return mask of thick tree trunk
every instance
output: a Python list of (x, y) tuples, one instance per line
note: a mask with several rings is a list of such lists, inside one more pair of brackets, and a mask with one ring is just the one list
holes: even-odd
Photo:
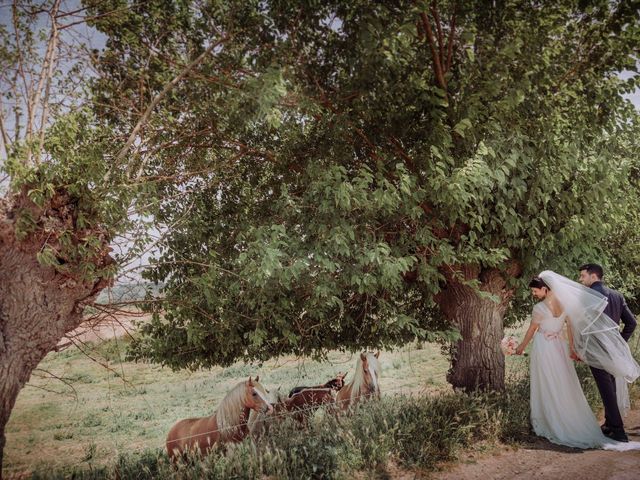
[[(494, 390), (499, 391), (504, 389), (504, 356), (500, 348), (500, 343), (503, 337), (503, 319), (513, 292), (507, 289), (503, 274), (494, 269), (483, 271), (473, 266), (465, 266), (457, 269), (457, 276), (451, 273), (447, 275), (447, 287), (435, 298), (446, 318), (460, 331), (462, 338), (452, 346), (452, 366), (446, 378), (452, 386), (466, 391), (483, 390)], [(480, 291), (496, 296), (498, 302), (483, 296), (467, 282), (474, 281), (481, 281)]]
[[(36, 222), (47, 216), (47, 221), (54, 221), (51, 216), (59, 211), (57, 220), (67, 222), (63, 216), (71, 214), (69, 208), (57, 210), (38, 209), (22, 195), (0, 200), (0, 463), (2, 459), (5, 442), (5, 428), (19, 392), (29, 379), (32, 372), (48, 352), (52, 351), (63, 336), (81, 323), (83, 310), (107, 284), (107, 280), (84, 281), (59, 273), (53, 268), (40, 265), (35, 255), (43, 248), (45, 238), (52, 238), (36, 232), (19, 241), (15, 234), (15, 225), (20, 209), (27, 208), (35, 215)], [(110, 261), (106, 247), (104, 257), (96, 260), (98, 268)]]

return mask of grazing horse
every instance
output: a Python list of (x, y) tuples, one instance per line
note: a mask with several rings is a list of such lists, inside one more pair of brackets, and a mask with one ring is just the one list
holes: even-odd
[(184, 419), (177, 422), (170, 430), (167, 436), (166, 443), (167, 452), (171, 461), (175, 461), (177, 457), (182, 456), (188, 451), (198, 451), (202, 454), (206, 453), (217, 443), (238, 442), (244, 439), (249, 431), (247, 424), (251, 410), (272, 413), (274, 409), (268, 400), (267, 391), (260, 385), (258, 376), (253, 380), (249, 376), (249, 380), (238, 383), (223, 399), (213, 415), (206, 417)]
[[(323, 405), (335, 405), (335, 394), (333, 389), (329, 388), (308, 388), (295, 394), (283, 402), (284, 409), (289, 412), (293, 412), (293, 418), (302, 423), (318, 408)], [(278, 405), (276, 405), (276, 410), (278, 409)]]
[(266, 415), (262, 413), (251, 412), (249, 423), (249, 427), (252, 437), (257, 440), (267, 433), (272, 422), (281, 421), (287, 417), (291, 417), (302, 425), (304, 425), (309, 416), (313, 414), (320, 406), (335, 406), (335, 391), (330, 388), (308, 388), (295, 394), (290, 398), (284, 398), (276, 390), (276, 396), (273, 415)]
[(351, 382), (343, 387), (337, 394), (335, 402), (341, 410), (346, 410), (360, 401), (369, 398), (380, 398), (379, 375), (381, 370), (378, 359), (379, 353), (362, 352), (357, 361), (354, 376)]
[(303, 386), (298, 386), (293, 388), (289, 393), (289, 398), (298, 393), (304, 390), (313, 389), (331, 389), (335, 391), (339, 391), (344, 385), (344, 378), (346, 377), (347, 373), (342, 374), (340, 371), (336, 377), (328, 381), (324, 384), (311, 387)]

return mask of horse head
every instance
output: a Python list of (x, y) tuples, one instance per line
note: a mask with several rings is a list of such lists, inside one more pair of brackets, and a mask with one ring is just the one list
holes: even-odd
[(269, 400), (268, 393), (264, 387), (259, 382), (259, 376), (257, 376), (254, 381), (251, 377), (245, 383), (245, 406), (257, 412), (269, 413), (273, 413), (273, 406)]
[(362, 352), (360, 355), (364, 384), (363, 386), (368, 395), (379, 397), (380, 396), (379, 377), (380, 368), (378, 360), (379, 352), (374, 353), (376, 354)]
[(328, 381), (328, 382), (323, 385), (324, 388), (329, 388), (336, 392), (343, 388), (345, 384), (344, 380), (347, 374), (347, 373), (342, 374), (344, 373), (339, 372), (336, 377)]
[(347, 372), (343, 373), (339, 372), (335, 379), (334, 388), (335, 390), (339, 390), (344, 387), (345, 381), (345, 377), (347, 376)]

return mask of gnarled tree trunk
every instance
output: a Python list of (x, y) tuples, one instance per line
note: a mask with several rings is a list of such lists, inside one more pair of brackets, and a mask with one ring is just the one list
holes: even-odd
[[(22, 240), (16, 239), (16, 222), (22, 209), (28, 209), (39, 226), (45, 221), (53, 228), (68, 224), (73, 214), (73, 205), (58, 205), (53, 209), (51, 205), (43, 209), (38, 208), (23, 194), (0, 199), (0, 480), (4, 446), (6, 442), (5, 429), (19, 392), (29, 379), (32, 372), (47, 353), (54, 350), (61, 337), (81, 324), (83, 308), (92, 302), (98, 294), (108, 283), (106, 279), (84, 282), (72, 276), (61, 274), (52, 267), (44, 267), (38, 261), (36, 255), (42, 250), (45, 240), (50, 244), (55, 235), (40, 228)], [(106, 244), (104, 257), (95, 260), (99, 269), (111, 261)]]
[[(506, 287), (505, 277), (497, 269), (483, 270), (476, 266), (464, 266), (457, 268), (457, 276), (450, 272), (446, 274), (448, 286), (437, 295), (436, 300), (447, 319), (460, 331), (462, 338), (452, 346), (452, 364), (446, 380), (455, 388), (460, 388), (466, 391), (481, 390), (504, 390), (504, 356), (500, 348), (500, 343), (503, 337), (503, 319), (513, 292)], [(467, 282), (481, 281), (480, 291), (496, 296), (498, 302), (480, 295), (476, 289)]]

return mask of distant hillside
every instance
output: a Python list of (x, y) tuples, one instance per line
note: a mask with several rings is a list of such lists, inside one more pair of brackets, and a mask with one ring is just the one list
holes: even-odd
[(154, 296), (158, 295), (163, 286), (162, 284), (158, 285), (147, 282), (142, 283), (129, 283), (117, 284), (112, 287), (102, 291), (98, 298), (98, 303), (134, 301), (145, 299), (148, 293)]

